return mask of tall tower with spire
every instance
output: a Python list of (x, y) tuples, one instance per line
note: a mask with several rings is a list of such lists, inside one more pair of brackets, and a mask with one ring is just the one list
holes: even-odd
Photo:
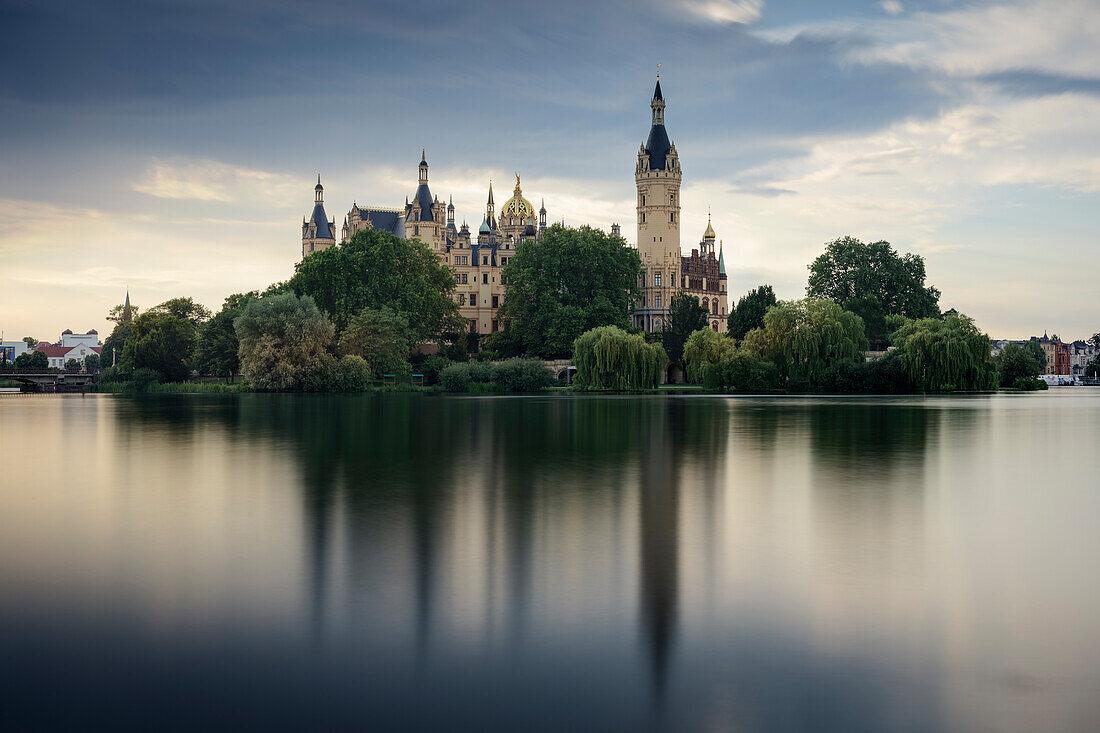
[(438, 253), (444, 252), (446, 248), (447, 209), (445, 205), (432, 195), (428, 183), (428, 164), (426, 160), (426, 151), (422, 148), (422, 156), (418, 168), (418, 185), (412, 201), (406, 201), (404, 213), (404, 238), (409, 239), (417, 239), (427, 244)]
[(668, 310), (669, 301), (674, 293), (678, 282), (680, 266), (680, 192), (682, 173), (675, 145), (670, 141), (665, 126), (665, 104), (658, 74), (651, 102), (651, 128), (646, 142), (641, 146), (638, 154), (635, 175), (637, 191), (638, 247), (643, 269), (642, 300), (636, 309), (636, 325), (650, 331), (661, 330)]
[(315, 205), (308, 221), (303, 218), (302, 231), (302, 256), (304, 257), (314, 252), (329, 248), (336, 245), (335, 234), (336, 230), (334, 221), (328, 218), (324, 208), (324, 190), (318, 173), (317, 183), (315, 187)]

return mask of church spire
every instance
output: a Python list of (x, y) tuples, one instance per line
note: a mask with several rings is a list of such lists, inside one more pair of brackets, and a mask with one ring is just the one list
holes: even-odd
[(660, 83), (659, 70), (660, 64), (658, 64), (657, 80), (651, 102), (652, 118), (652, 125), (664, 125), (664, 113), (665, 103)]

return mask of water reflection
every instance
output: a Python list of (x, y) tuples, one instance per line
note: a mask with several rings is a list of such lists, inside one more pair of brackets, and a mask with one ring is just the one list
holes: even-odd
[[(1089, 575), (1100, 548), (1083, 517), (1096, 516), (1097, 498), (1067, 491), (1031, 492), (1032, 457), (1075, 462), (1094, 476), (1098, 458), (1074, 449), (1100, 436), (1096, 421), (1074, 420), (1071, 444), (1057, 403), (1040, 397), (1026, 413), (1004, 400), (620, 398), (450, 399), (395, 395), (358, 397), (250, 395), (230, 398), (46, 399), (1, 404), (26, 418), (24, 434), (3, 432), (4, 441), (39, 464), (41, 435), (60, 432), (87, 470), (72, 484), (48, 482), (35, 497), (6, 488), (0, 495), (0, 550), (16, 561), (0, 572), (0, 627), (0, 651), (31, 670), (23, 679), (3, 677), (29, 701), (42, 700), (52, 665), (70, 666), (72, 695), (99, 712), (121, 714), (115, 705), (79, 691), (91, 687), (70, 655), (107, 660), (94, 672), (101, 684), (131, 685), (147, 702), (118, 719), (124, 724), (163, 706), (170, 695), (151, 681), (169, 672), (192, 694), (205, 695), (232, 678), (239, 697), (183, 713), (178, 725), (199, 725), (239, 704), (277, 727), (326, 726), (379, 727), (762, 729), (1073, 728), (1097, 710), (1090, 692), (1100, 680), (1086, 660), (1100, 650)], [(1050, 665), (1035, 661), (1046, 632), (1009, 608), (1050, 610), (1027, 585), (1058, 595), (1061, 628), (1077, 636)], [(1044, 563), (1027, 563), (1003, 543), (1025, 533)], [(46, 643), (63, 608), (70, 617), (69, 647)], [(40, 708), (19, 706), (15, 722), (32, 727)], [(1062, 521), (1036, 526), (1037, 507)], [(1025, 694), (998, 681), (1030, 679)], [(141, 633), (119, 628), (116, 618), (134, 619)]]

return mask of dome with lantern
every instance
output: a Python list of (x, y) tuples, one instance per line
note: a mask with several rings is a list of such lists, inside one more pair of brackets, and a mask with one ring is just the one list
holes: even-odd
[(516, 173), (516, 183), (512, 197), (501, 208), (499, 218), (501, 226), (514, 224), (518, 225), (533, 223), (536, 216), (536, 211), (530, 201), (523, 197), (520, 182), (520, 175)]

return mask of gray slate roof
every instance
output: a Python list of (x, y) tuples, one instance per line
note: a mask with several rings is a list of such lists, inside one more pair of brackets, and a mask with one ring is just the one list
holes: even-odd
[(322, 204), (317, 203), (311, 215), (311, 219), (316, 223), (316, 237), (320, 238), (335, 239), (335, 235), (330, 227), (328, 218)]
[(404, 238), (405, 234), (402, 214), (395, 211), (385, 211), (370, 209), (360, 209), (360, 215), (363, 220), (370, 220), (375, 229), (389, 232), (400, 238)]

